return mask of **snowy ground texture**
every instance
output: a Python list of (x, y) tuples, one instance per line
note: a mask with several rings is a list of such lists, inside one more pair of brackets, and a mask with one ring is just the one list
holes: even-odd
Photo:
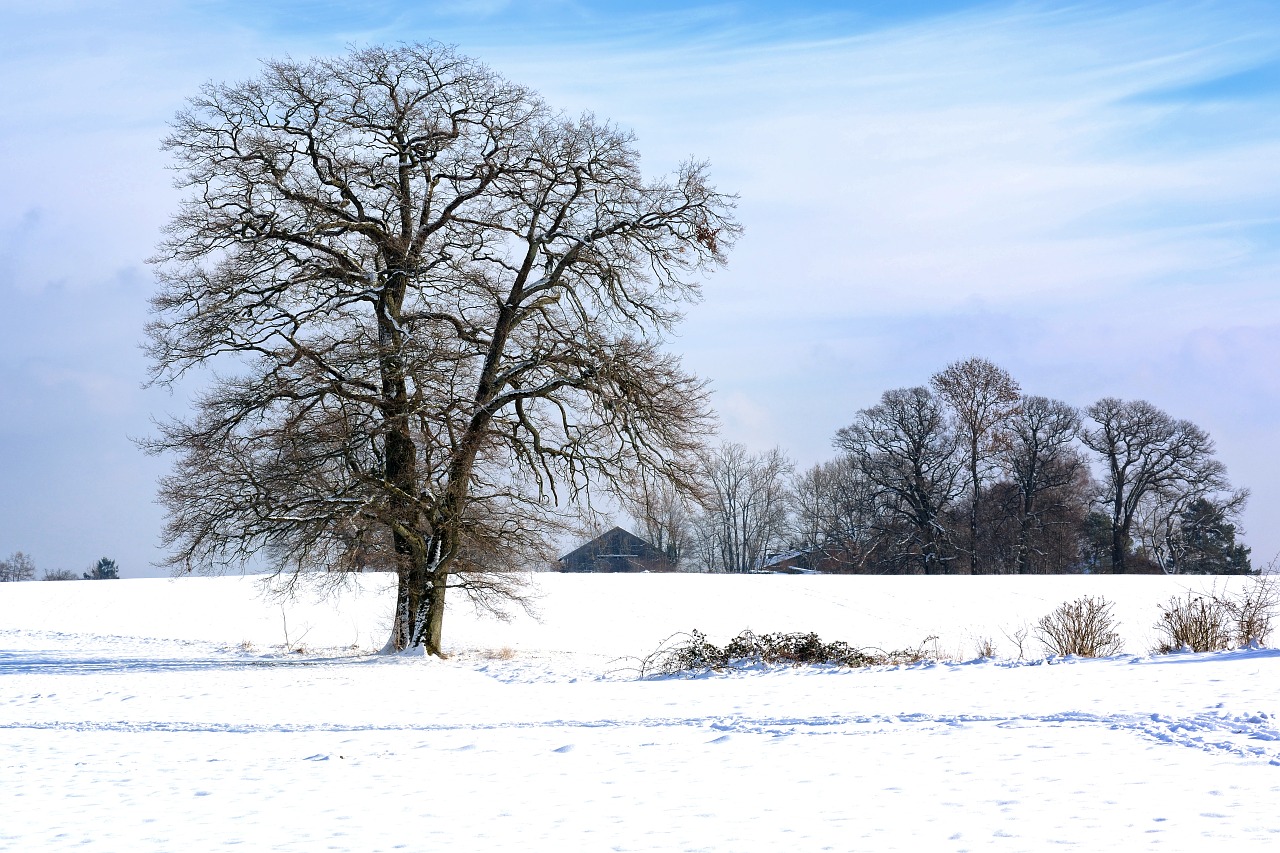
[[(372, 656), (385, 638), (391, 599), (382, 579), (368, 578), (333, 603), (306, 592), (283, 606), (261, 596), (257, 580), (238, 578), (0, 584), (0, 851), (205, 851), (236, 847), (251, 851), (750, 851), (1121, 850), (1231, 851), (1280, 849), (1280, 652), (1267, 649), (1152, 657), (1157, 606), (1184, 589), (1211, 588), (1213, 580), (1150, 577), (940, 578), (629, 576), (535, 576), (535, 615), (503, 623), (477, 617), (460, 601), (445, 619), (452, 659)], [(869, 670), (765, 669), (641, 681), (629, 667), (673, 632), (694, 628), (720, 643), (739, 631), (816, 631), (824, 638), (889, 648), (929, 642), (958, 661)], [(1059, 603), (1085, 593), (1114, 599), (1129, 653), (1105, 660), (1048, 660), (1030, 639), (1020, 662), (1012, 637)], [(984, 638), (996, 644), (996, 660), (973, 659)]]

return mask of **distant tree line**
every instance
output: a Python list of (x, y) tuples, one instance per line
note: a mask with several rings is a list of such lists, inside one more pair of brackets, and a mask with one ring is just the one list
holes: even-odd
[[(104, 557), (80, 576), (71, 570), (63, 569), (46, 570), (40, 579), (46, 581), (62, 581), (84, 579), (98, 580), (105, 579), (119, 579), (118, 569), (114, 560)], [(16, 551), (8, 557), (0, 560), (0, 582), (15, 582), (36, 580), (36, 568), (33, 558), (21, 551)]]
[(924, 385), (887, 391), (834, 436), (835, 458), (799, 473), (780, 448), (755, 455), (736, 443), (704, 451), (697, 497), (689, 499), (668, 488), (642, 489), (628, 508), (641, 532), (687, 570), (745, 572), (779, 563), (834, 572), (938, 574), (1016, 574), (1149, 572), (1227, 574), (1252, 572), (1248, 548), (1236, 541), (1239, 516), (1249, 492), (1232, 488), (1209, 435), (1193, 423), (1173, 418), (1147, 401), (1106, 397), (1081, 410), (1061, 401), (1025, 393), (1007, 371), (984, 359), (973, 358), (950, 365)]

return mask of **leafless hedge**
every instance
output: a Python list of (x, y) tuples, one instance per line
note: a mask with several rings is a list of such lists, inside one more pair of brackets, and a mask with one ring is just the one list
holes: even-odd
[(774, 633), (758, 634), (746, 629), (722, 647), (710, 642), (701, 631), (694, 630), (668, 639), (653, 653), (641, 661), (639, 668), (641, 676), (686, 674), (722, 670), (751, 664), (790, 665), (794, 666), (824, 664), (851, 667), (916, 663), (934, 656), (923, 648), (888, 651), (876, 648), (858, 648), (841, 641), (823, 642), (816, 633)]

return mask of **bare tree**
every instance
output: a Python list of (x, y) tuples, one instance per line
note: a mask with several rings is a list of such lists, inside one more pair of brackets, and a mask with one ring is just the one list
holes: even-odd
[(1146, 502), (1156, 500), (1170, 507), (1182, 506), (1197, 497), (1230, 490), (1224, 465), (1213, 457), (1214, 443), (1205, 431), (1187, 420), (1176, 420), (1150, 403), (1142, 400), (1124, 401), (1114, 398), (1104, 398), (1086, 409), (1086, 414), (1098, 424), (1097, 428), (1082, 432), (1082, 442), (1101, 457), (1106, 472), (1103, 499), (1111, 514), (1111, 571), (1124, 572), (1135, 523)]
[(958, 436), (965, 450), (970, 488), (969, 529), (969, 574), (978, 574), (979, 510), (981, 487), (987, 462), (996, 449), (996, 434), (1006, 419), (1016, 408), (1020, 390), (1019, 385), (1007, 371), (980, 357), (974, 357), (952, 364), (931, 378), (931, 385), (954, 412)]
[(333, 59), (267, 62), (260, 78), (234, 85), (210, 84), (178, 115), (165, 146), (175, 159), (186, 196), (154, 261), (161, 284), (149, 329), (154, 382), (170, 384), (195, 369), (224, 365), (197, 401), (194, 418), (166, 422), (148, 449), (177, 454), (175, 469), (160, 487), (168, 515), (165, 537), (175, 569), (218, 569), (266, 553), (291, 575), (310, 569), (391, 569), (398, 574), (397, 612), (387, 649), (419, 645), (440, 654), (446, 589), (460, 586), (485, 601), (512, 592), (503, 575), (527, 554), (547, 552), (549, 534), (575, 501), (590, 499), (590, 486), (656, 475), (686, 482), (710, 420), (704, 385), (661, 348), (682, 304), (698, 294), (696, 274), (720, 264), (737, 231), (731, 200), (708, 185), (703, 164), (687, 163), (670, 180), (645, 181), (631, 137), (589, 115), (576, 119), (553, 112), (533, 94), (439, 44), (361, 50)]
[(17, 551), (8, 557), (0, 560), (0, 582), (16, 582), (33, 580), (35, 576), (35, 563), (25, 552)]
[(693, 513), (690, 496), (682, 491), (667, 478), (652, 481), (643, 480), (628, 493), (623, 495), (622, 502), (644, 537), (666, 556), (668, 562), (674, 568), (679, 568), (688, 555), (693, 537)]
[(1167, 574), (1191, 573), (1246, 573), (1251, 570), (1247, 547), (1236, 543), (1237, 522), (1249, 496), (1248, 490), (1218, 491), (1226, 482), (1209, 477), (1179, 488), (1154, 489), (1141, 501), (1134, 519), (1133, 534), (1141, 553)]
[[(1013, 573), (1027, 573), (1049, 568), (1047, 543), (1052, 528), (1079, 528), (1087, 509), (1089, 474), (1087, 463), (1076, 449), (1075, 443), (1081, 424), (1079, 412), (1067, 403), (1038, 396), (1025, 396), (1007, 419), (1007, 435), (997, 455), (1001, 466), (1016, 490), (1014, 513), (1016, 536), (1012, 569)], [(1073, 558), (1079, 547), (1071, 541), (1066, 552)]]
[(836, 571), (862, 571), (867, 569), (877, 541), (875, 522), (875, 489), (848, 455), (813, 467), (795, 477), (792, 482), (794, 535), (797, 542), (810, 556), (811, 566)]
[(834, 444), (846, 453), (874, 490), (877, 524), (883, 534), (901, 533), (903, 539), (896, 551), (909, 555), (918, 563), (917, 570), (927, 575), (947, 572), (950, 559), (944, 514), (960, 492), (962, 463), (957, 453), (958, 441), (938, 400), (926, 387), (887, 390), (877, 405), (860, 411), (852, 425), (838, 430)]
[(788, 512), (790, 501), (786, 483), (793, 465), (778, 447), (761, 454), (752, 454), (741, 444), (726, 443), (704, 453), (702, 459), (702, 510), (695, 523), (698, 556), (704, 568), (710, 571), (743, 573), (758, 568), (765, 557), (780, 548), (789, 529)]

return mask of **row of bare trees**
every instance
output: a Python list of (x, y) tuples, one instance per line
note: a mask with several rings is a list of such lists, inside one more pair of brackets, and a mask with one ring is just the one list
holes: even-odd
[(630, 509), (644, 533), (676, 546), (668, 549), (687, 569), (738, 572), (760, 568), (781, 553), (793, 551), (791, 563), (831, 571), (937, 574), (1107, 572), (1149, 571), (1231, 573), (1249, 571), (1248, 549), (1236, 542), (1236, 520), (1248, 493), (1231, 487), (1208, 433), (1188, 421), (1175, 419), (1146, 401), (1105, 398), (1082, 410), (1061, 401), (1024, 393), (1007, 371), (984, 359), (973, 358), (947, 366), (925, 386), (889, 390), (835, 434), (836, 458), (798, 473), (779, 449), (753, 455), (740, 445), (726, 444), (703, 454), (699, 495), (688, 503), (669, 490), (657, 504), (642, 493)]

